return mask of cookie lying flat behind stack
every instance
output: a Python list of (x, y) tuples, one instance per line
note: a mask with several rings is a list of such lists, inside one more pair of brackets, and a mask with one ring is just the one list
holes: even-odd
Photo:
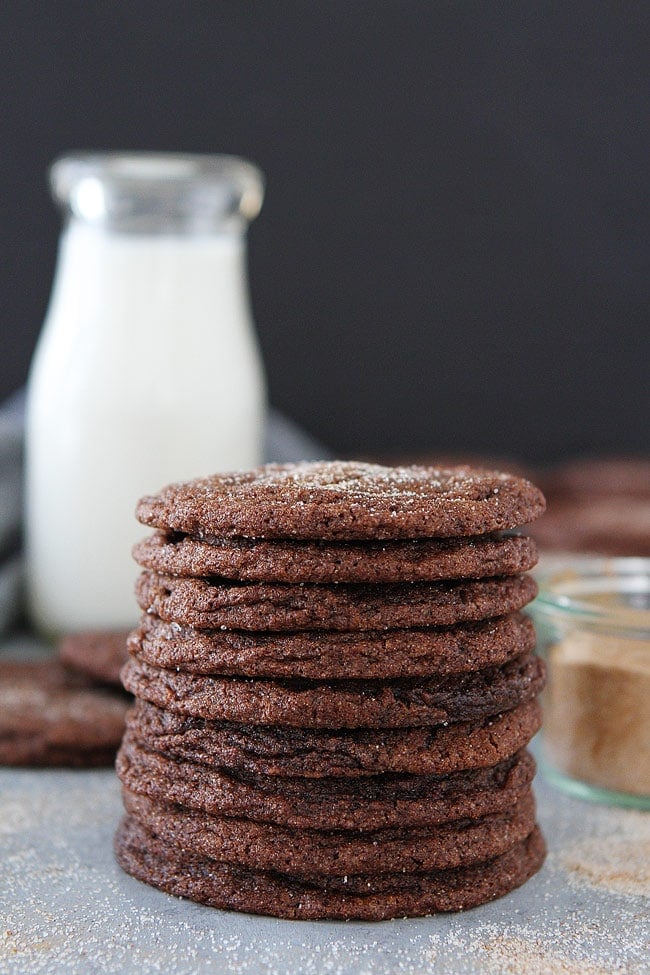
[(128, 633), (95, 632), (70, 634), (62, 639), (58, 649), (58, 658), (45, 657), (28, 660), (0, 659), (0, 765), (90, 767), (112, 765), (123, 735), (129, 700), (122, 687), (118, 672), (127, 659), (126, 641)]
[(609, 556), (650, 557), (650, 457), (606, 457), (577, 459), (560, 464), (543, 474), (545, 490), (549, 499), (549, 513), (535, 528), (535, 536), (542, 551), (589, 553)]
[(58, 648), (58, 657), (65, 667), (79, 672), (98, 682), (108, 685), (122, 687), (120, 676), (121, 669), (128, 660), (127, 645), (128, 632), (106, 630), (102, 631), (83, 631), (68, 634), (61, 639)]
[(544, 510), (543, 496), (527, 481), (497, 473), (335, 463), (274, 466), (172, 486), (138, 504), (139, 520), (158, 530), (134, 550), (143, 570), (136, 594), (145, 614), (128, 642), (132, 658), (123, 672), (124, 684), (137, 698), (118, 760), (127, 814), (116, 836), (117, 859), (128, 872), (165, 890), (216, 906), (294, 918), (382, 918), (470, 907), (508, 892), (538, 870), (545, 854), (529, 789), (535, 765), (524, 747), (540, 725), (537, 696), (543, 684), (543, 665), (533, 654), (532, 624), (518, 612), (535, 594), (534, 582), (524, 574), (537, 560), (532, 541), (502, 533), (533, 520)]
[(63, 666), (58, 660), (48, 658), (33, 660), (0, 660), (0, 765), (90, 767), (111, 765), (123, 734), (129, 700), (123, 692), (99, 686), (84, 675)]

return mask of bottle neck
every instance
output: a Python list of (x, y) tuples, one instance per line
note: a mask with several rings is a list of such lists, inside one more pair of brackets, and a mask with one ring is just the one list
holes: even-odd
[(72, 219), (68, 223), (62, 235), (49, 313), (50, 318), (73, 318), (78, 321), (110, 321), (112, 329), (142, 328), (145, 322), (157, 323), (161, 329), (167, 321), (184, 321), (188, 328), (197, 323), (213, 322), (216, 328), (221, 322), (225, 328), (250, 319), (246, 263), (245, 237), (240, 234), (124, 233)]

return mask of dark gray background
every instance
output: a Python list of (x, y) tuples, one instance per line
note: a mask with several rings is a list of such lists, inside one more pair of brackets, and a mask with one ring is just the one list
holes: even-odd
[(250, 235), (252, 296), (274, 403), (342, 454), (399, 451), (484, 451), (543, 461), (576, 452), (648, 450), (648, 45), (650, 9), (646, 3), (334, 2), (109, 2), (58, 0), (46, 3), (6, 0), (0, 12), (0, 73), (3, 95), (0, 119), (0, 395), (22, 384), (47, 301), (59, 224), (45, 185), (45, 167), (57, 154), (76, 148), (163, 149), (231, 152), (251, 157), (268, 175), (268, 200)]

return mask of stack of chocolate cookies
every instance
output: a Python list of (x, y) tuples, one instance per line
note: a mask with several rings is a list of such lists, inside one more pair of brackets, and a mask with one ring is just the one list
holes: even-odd
[(117, 763), (127, 813), (116, 836), (117, 859), (127, 872), (166, 891), (215, 906), (288, 918), (379, 919), (469, 908), (504, 894), (526, 881), (541, 865), (545, 853), (530, 789), (535, 764), (525, 747), (539, 726), (543, 665), (533, 654), (534, 628), (520, 610), (535, 596), (535, 582), (525, 573), (537, 560), (533, 541), (510, 531), (538, 517), (545, 501), (533, 484), (510, 475), (460, 468), (387, 467), (339, 462), (265, 467), (171, 486), (138, 504), (139, 520), (158, 530), (134, 549), (142, 571), (136, 593), (145, 615), (129, 639), (131, 658), (123, 672), (124, 686), (137, 697)]

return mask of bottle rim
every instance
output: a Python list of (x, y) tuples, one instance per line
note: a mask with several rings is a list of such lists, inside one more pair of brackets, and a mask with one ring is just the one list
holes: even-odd
[(263, 174), (257, 166), (245, 159), (230, 155), (216, 154), (108, 151), (66, 154), (53, 162), (49, 169), (49, 182), (54, 199), (67, 215), (95, 224), (113, 223), (120, 229), (160, 229), (182, 225), (213, 225), (221, 220), (248, 223), (258, 215), (263, 202), (265, 183)]

